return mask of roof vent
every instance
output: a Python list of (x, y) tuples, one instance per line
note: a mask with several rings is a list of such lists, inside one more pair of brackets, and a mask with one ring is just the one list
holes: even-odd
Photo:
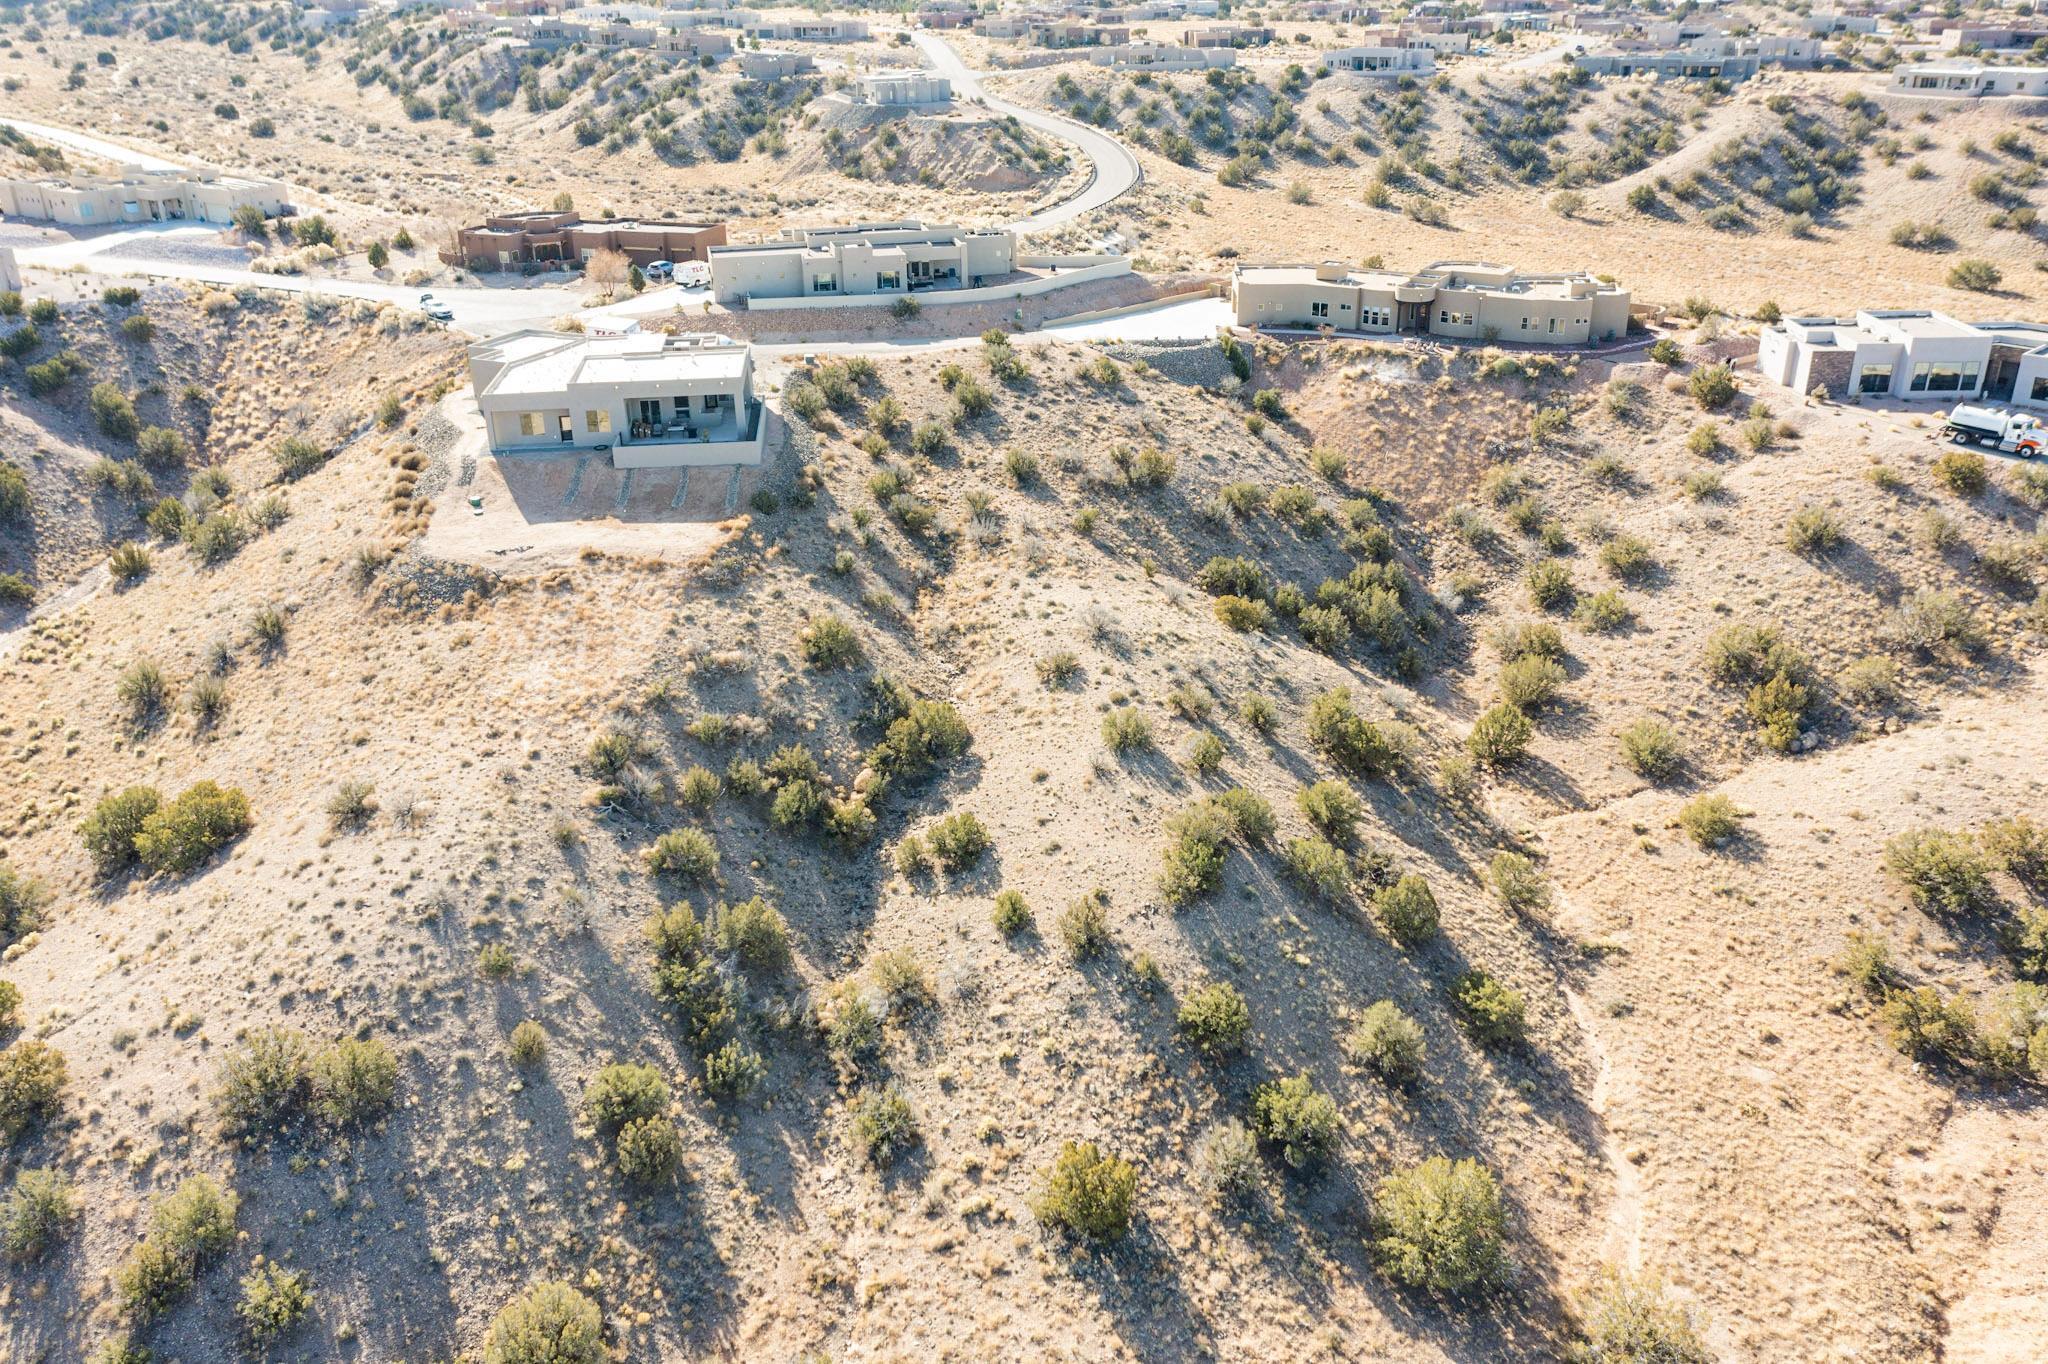
[(1334, 261), (1325, 261), (1317, 266), (1315, 272), (1316, 279), (1320, 281), (1340, 281), (1347, 275), (1347, 268), (1343, 263)]

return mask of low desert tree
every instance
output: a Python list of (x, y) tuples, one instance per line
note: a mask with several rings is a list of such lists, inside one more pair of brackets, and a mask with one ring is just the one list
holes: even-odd
[(4, 861), (0, 859), (0, 947), (6, 946), (35, 929), (40, 923), (42, 909), (48, 899), (48, 890), (40, 880), (19, 874)]
[(1967, 914), (1987, 906), (1993, 898), (1989, 860), (1974, 838), (1965, 833), (1925, 828), (1904, 832), (1886, 844), (1885, 870), (1904, 887), (1911, 902), (1920, 909), (1955, 915)]
[(1453, 999), (1461, 1022), (1471, 1036), (1486, 1047), (1515, 1046), (1523, 1039), (1525, 1027), (1525, 1004), (1522, 995), (1483, 969), (1475, 967), (1462, 975), (1453, 986)]
[(619, 1174), (630, 1183), (644, 1185), (660, 1184), (672, 1178), (681, 1165), (682, 1140), (674, 1124), (664, 1116), (651, 1116), (630, 1120), (619, 1129), (615, 1145)]
[(706, 882), (716, 874), (719, 860), (716, 846), (710, 835), (699, 829), (688, 828), (663, 833), (643, 852), (644, 861), (651, 872), (692, 882)]
[(79, 827), (80, 837), (98, 875), (103, 878), (115, 875), (135, 864), (138, 857), (136, 842), (146, 820), (157, 811), (162, 802), (159, 793), (151, 786), (134, 786), (102, 798)]
[(1137, 1170), (1130, 1162), (1102, 1151), (1096, 1144), (1067, 1142), (1062, 1146), (1030, 1207), (1035, 1217), (1047, 1227), (1102, 1244), (1120, 1240), (1129, 1229), (1137, 1187)]
[(56, 1114), (67, 1077), (67, 1064), (61, 1051), (38, 1039), (23, 1039), (0, 1051), (0, 1147), (13, 1143), (34, 1126)]
[(1504, 1279), (1509, 1263), (1505, 1244), (1506, 1220), (1496, 1182), (1488, 1169), (1475, 1161), (1434, 1158), (1382, 1178), (1375, 1191), (1371, 1248), (1381, 1270), (1398, 1283), (1435, 1292), (1460, 1294), (1490, 1286)]
[(234, 1244), (239, 1198), (211, 1177), (203, 1174), (190, 1176), (155, 1205), (148, 1234), (115, 1272), (116, 1297), (128, 1314), (145, 1321), (160, 1315), (190, 1293), (201, 1270), (224, 1254)]
[(298, 1326), (312, 1308), (311, 1280), (306, 1273), (288, 1270), (274, 1262), (261, 1262), (240, 1280), (240, 1297), (235, 1308), (245, 1342), (255, 1354), (261, 1356)]
[(493, 1321), (484, 1344), (483, 1364), (604, 1364), (609, 1357), (603, 1338), (601, 1314), (595, 1302), (564, 1282), (546, 1281), (534, 1285), (502, 1308)]
[(892, 1164), (897, 1157), (920, 1140), (920, 1131), (913, 1108), (898, 1089), (889, 1087), (868, 1090), (853, 1102), (850, 1128), (853, 1145), (869, 1163), (884, 1167)]
[(54, 1169), (35, 1168), (18, 1171), (6, 1198), (0, 1201), (0, 1251), (17, 1263), (39, 1260), (67, 1234), (77, 1214), (77, 1201), (70, 1183)]
[(299, 1117), (311, 1089), (312, 1054), (302, 1034), (289, 1028), (266, 1028), (255, 1031), (221, 1061), (213, 1103), (226, 1135), (260, 1140), (277, 1136)]
[(1737, 389), (1730, 367), (1724, 364), (1701, 366), (1688, 378), (1687, 389), (1694, 402), (1703, 410), (1714, 411), (1721, 409), (1734, 399)]
[(787, 924), (778, 909), (760, 896), (742, 902), (720, 906), (710, 917), (711, 936), (719, 951), (733, 955), (749, 970), (769, 976), (787, 966), (790, 959)]
[(1395, 752), (1378, 727), (1357, 713), (1349, 689), (1340, 687), (1321, 693), (1312, 699), (1306, 718), (1309, 741), (1341, 767), (1365, 777), (1377, 777), (1392, 769), (1396, 759)]
[(1353, 1060), (1389, 1083), (1405, 1085), (1412, 1082), (1420, 1075), (1427, 1053), (1423, 1029), (1391, 1001), (1381, 1000), (1368, 1007), (1344, 1039), (1345, 1050)]
[(1672, 728), (1663, 722), (1647, 716), (1638, 719), (1621, 731), (1618, 738), (1624, 761), (1635, 773), (1652, 781), (1662, 781), (1676, 774), (1685, 761), (1683, 747)]
[(1517, 707), (1501, 702), (1479, 715), (1467, 739), (1467, 749), (1475, 760), (1497, 768), (1512, 765), (1523, 757), (1533, 736), (1534, 725), (1527, 715)]
[(200, 781), (144, 818), (135, 838), (136, 855), (150, 872), (175, 876), (192, 871), (247, 830), (252, 825), (248, 799), (238, 788), (222, 788), (211, 781)]
[(1487, 881), (1505, 906), (1520, 913), (1538, 913), (1548, 908), (1551, 898), (1550, 887), (1530, 859), (1513, 851), (1502, 851), (1494, 856), (1487, 869)]
[(1259, 1137), (1278, 1146), (1287, 1165), (1298, 1170), (1310, 1170), (1322, 1165), (1332, 1150), (1341, 1127), (1341, 1118), (1334, 1100), (1314, 1087), (1305, 1072), (1261, 1085), (1253, 1094), (1252, 1127)]
[(1222, 1056), (1241, 1051), (1251, 1029), (1250, 1011), (1242, 993), (1228, 983), (1218, 982), (1194, 991), (1184, 999), (1178, 1011), (1177, 1024), (1180, 1032), (1193, 1046), (1211, 1056)]
[(1318, 832), (1334, 843), (1348, 843), (1364, 813), (1364, 802), (1342, 781), (1322, 780), (1297, 792), (1297, 803), (1303, 815)]
[(1678, 817), (1679, 827), (1702, 849), (1717, 849), (1735, 838), (1740, 832), (1740, 813), (1728, 797), (1715, 793), (1696, 797), (1681, 808)]
[(324, 1122), (341, 1130), (365, 1127), (390, 1111), (395, 1100), (398, 1068), (395, 1056), (381, 1039), (347, 1038), (324, 1049), (313, 1058), (310, 1070), (313, 1112)]
[(1609, 1268), (1586, 1296), (1580, 1311), (1586, 1340), (1576, 1357), (1585, 1364), (1715, 1364), (1715, 1357), (1701, 1338), (1693, 1314), (1669, 1296), (1660, 1280), (1653, 1275), (1637, 1275)]
[(1391, 885), (1381, 887), (1373, 896), (1373, 912), (1390, 936), (1403, 947), (1411, 949), (1429, 940), (1439, 929), (1439, 912), (1435, 898), (1426, 880), (1419, 874), (1410, 872), (1403, 875)]
[(586, 1115), (600, 1132), (615, 1133), (628, 1122), (660, 1115), (669, 1105), (670, 1091), (658, 1068), (648, 1063), (618, 1063), (601, 1068), (586, 1094), (583, 1107)]
[(92, 388), (88, 401), (88, 410), (102, 433), (114, 439), (127, 440), (134, 438), (140, 428), (132, 402), (117, 384), (103, 380)]

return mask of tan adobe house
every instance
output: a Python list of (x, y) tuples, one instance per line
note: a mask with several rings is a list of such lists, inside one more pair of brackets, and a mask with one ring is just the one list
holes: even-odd
[(709, 249), (727, 241), (725, 224), (698, 224), (666, 220), (602, 220), (587, 223), (575, 212), (534, 211), (488, 217), (481, 226), (459, 229), (455, 261), (476, 270), (513, 269), (531, 262), (584, 262), (600, 250), (618, 250), (635, 264), (645, 266), (656, 261), (678, 262), (707, 260)]
[(1439, 262), (1412, 274), (1383, 270), (1353, 269), (1335, 261), (1316, 265), (1254, 266), (1235, 269), (1229, 291), (1237, 324), (1250, 327), (1323, 328), (1367, 334), (1421, 334), (1487, 341), (1582, 345), (1616, 339), (1626, 334), (1630, 315), (1630, 291), (1589, 274), (1523, 274), (1510, 267), (1483, 263)]
[(785, 298), (824, 295), (909, 294), (919, 290), (972, 288), (1010, 276), (1016, 268), (1015, 236), (1005, 229), (973, 230), (905, 221), (805, 229), (785, 229), (780, 238), (759, 244), (718, 246), (709, 253), (715, 300), (729, 304), (752, 298)]
[(281, 182), (255, 177), (227, 174), (210, 169), (156, 170), (124, 165), (116, 175), (0, 179), (0, 213), (78, 226), (159, 221), (191, 220), (227, 224), (242, 207), (254, 207), (270, 218), (291, 212), (287, 189)]
[(614, 468), (643, 468), (760, 464), (764, 453), (765, 411), (752, 390), (751, 346), (717, 334), (666, 335), (653, 331), (593, 337), (538, 330), (523, 330), (472, 344), (467, 353), (473, 389), (494, 455), (543, 455), (566, 450), (608, 451)]

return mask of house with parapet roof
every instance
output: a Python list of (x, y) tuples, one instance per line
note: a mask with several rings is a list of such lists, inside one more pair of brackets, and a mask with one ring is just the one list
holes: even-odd
[(1472, 262), (1438, 262), (1414, 273), (1349, 267), (1338, 261), (1313, 265), (1239, 266), (1233, 273), (1229, 292), (1236, 324), (1251, 327), (1312, 328), (1364, 334), (1419, 334), (1489, 341), (1581, 346), (1617, 339), (1627, 334), (1631, 293), (1619, 285), (1586, 273), (1526, 274), (1507, 266)]
[(1949, 401), (1972, 397), (2048, 409), (2048, 325), (2018, 321), (1964, 322), (1935, 310), (1861, 310), (1851, 318), (1789, 317), (1760, 333), (1757, 366), (1763, 377), (1802, 394), (1820, 389), (1833, 396)]

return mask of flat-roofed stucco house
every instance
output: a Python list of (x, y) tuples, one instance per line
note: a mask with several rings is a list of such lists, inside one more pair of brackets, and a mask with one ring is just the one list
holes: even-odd
[(1316, 265), (1242, 266), (1234, 270), (1230, 291), (1236, 323), (1245, 326), (1310, 327), (1371, 334), (1413, 333), (1489, 341), (1582, 345), (1617, 339), (1626, 334), (1630, 313), (1630, 291), (1589, 274), (1523, 274), (1510, 267), (1483, 263), (1439, 262), (1414, 273), (1349, 268), (1339, 262)]
[(155, 170), (128, 165), (112, 176), (32, 177), (0, 180), (0, 213), (79, 226), (180, 220), (230, 224), (238, 208), (257, 207), (267, 218), (290, 212), (287, 189), (282, 182), (203, 169)]
[(812, 18), (759, 20), (747, 24), (744, 29), (746, 36), (757, 41), (777, 41), (851, 42), (864, 40), (870, 35), (866, 20), (832, 16), (821, 16)]
[(1435, 70), (1435, 53), (1430, 49), (1377, 45), (1328, 50), (1317, 54), (1318, 65), (1333, 73), (1351, 73), (1397, 77), (1402, 75), (1421, 77), (1433, 74)]
[(2048, 408), (2048, 325), (2024, 322), (1965, 322), (1932, 310), (1864, 310), (1845, 320), (1822, 317), (1788, 318), (1760, 334), (1757, 363), (1761, 375), (1801, 394), (1820, 388), (1839, 398), (1859, 396), (1941, 401), (1973, 397)]
[(951, 101), (952, 93), (949, 78), (925, 71), (894, 71), (859, 76), (856, 85), (862, 103), (893, 107), (916, 107), (942, 105)]
[(709, 253), (715, 300), (729, 304), (756, 297), (779, 298), (832, 295), (908, 294), (920, 289), (967, 289), (1011, 275), (1016, 265), (1015, 235), (1004, 229), (975, 230), (907, 222), (785, 229), (780, 238), (759, 244), (718, 246)]
[(774, 81), (816, 72), (815, 60), (810, 53), (767, 49), (741, 50), (736, 57), (737, 66), (745, 78), (761, 81)]
[(458, 230), (456, 252), (460, 263), (479, 270), (516, 268), (527, 263), (583, 262), (601, 250), (616, 250), (641, 267), (657, 261), (707, 261), (709, 249), (726, 241), (726, 225), (662, 220), (601, 220), (586, 223), (576, 212), (537, 211), (491, 216), (482, 225)]
[(1228, 47), (1201, 49), (1165, 44), (1135, 42), (1111, 47), (1091, 49), (1090, 60), (1093, 64), (1119, 69), (1136, 69), (1178, 71), (1228, 68), (1237, 64), (1236, 50)]
[(753, 392), (751, 346), (720, 335), (635, 332), (617, 336), (589, 336), (525, 329), (476, 343), (467, 350), (473, 389), (494, 455), (545, 454), (568, 449), (608, 449), (615, 468), (644, 468), (760, 464), (764, 453), (766, 414)]
[(1892, 70), (1889, 89), (1895, 93), (1976, 97), (1989, 96), (2048, 97), (2048, 66), (1987, 66), (1970, 60), (1899, 64)]

